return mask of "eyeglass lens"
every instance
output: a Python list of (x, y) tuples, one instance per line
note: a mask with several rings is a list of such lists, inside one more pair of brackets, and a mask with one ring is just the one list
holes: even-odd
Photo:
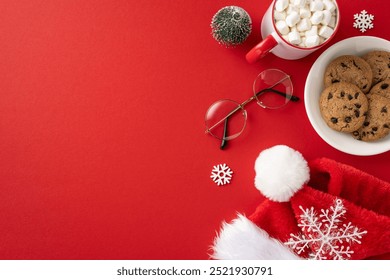
[(224, 99), (216, 102), (210, 106), (206, 114), (205, 122), (209, 133), (215, 137), (221, 140), (230, 140), (235, 138), (240, 135), (243, 130), (245, 126), (247, 116), (246, 111), (241, 108), (239, 103), (228, 99)]
[(290, 100), (292, 96), (293, 90), (293, 86), (291, 80), (287, 74), (277, 69), (268, 69), (259, 74), (255, 80), (253, 86), (253, 90), (259, 105), (264, 108), (275, 109), (280, 108), (287, 104)]

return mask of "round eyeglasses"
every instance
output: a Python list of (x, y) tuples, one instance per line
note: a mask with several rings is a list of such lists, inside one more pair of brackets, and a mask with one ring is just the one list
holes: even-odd
[(206, 113), (205, 118), (206, 131), (204, 132), (222, 141), (220, 148), (223, 149), (226, 145), (227, 141), (237, 138), (241, 134), (245, 127), (247, 118), (247, 113), (244, 106), (254, 100), (255, 100), (260, 107), (270, 109), (277, 109), (286, 105), (290, 100), (294, 102), (298, 101), (299, 97), (293, 96), (293, 85), (289, 75), (278, 69), (267, 69), (259, 74), (254, 81), (253, 88), (254, 95), (245, 101), (241, 103), (228, 99), (224, 99), (217, 101), (210, 106)]

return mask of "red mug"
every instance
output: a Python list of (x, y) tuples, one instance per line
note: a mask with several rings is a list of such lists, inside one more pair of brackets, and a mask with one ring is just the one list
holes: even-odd
[[(336, 0), (296, 0), (292, 1), (286, 0), (274, 0), (269, 7), (263, 17), (261, 25), (261, 34), (264, 39), (247, 53), (246, 58), (249, 63), (254, 63), (271, 52), (278, 57), (289, 60), (299, 59), (308, 55), (328, 43), (334, 36), (338, 28), (340, 20), (338, 5)], [(298, 41), (291, 41), (290, 37), (301, 39), (302, 43), (298, 44)], [(293, 18), (297, 21), (297, 14), (300, 20), (293, 26), (294, 23)], [(285, 33), (288, 29), (288, 35)], [(283, 8), (287, 3), (288, 6)]]

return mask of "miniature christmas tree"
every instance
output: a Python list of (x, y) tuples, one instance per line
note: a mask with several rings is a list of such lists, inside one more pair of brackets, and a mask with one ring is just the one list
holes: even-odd
[(247, 12), (243, 9), (239, 7), (235, 6), (228, 6), (221, 9), (213, 16), (211, 24), (212, 32), (213, 37), (221, 44), (227, 47), (234, 46), (243, 43), (247, 38), (251, 32), (252, 28), (252, 22), (250, 17)]

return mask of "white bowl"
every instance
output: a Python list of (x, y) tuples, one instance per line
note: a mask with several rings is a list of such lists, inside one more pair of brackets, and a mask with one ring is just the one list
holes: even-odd
[(304, 101), (307, 115), (312, 125), (315, 130), (323, 140), (333, 147), (341, 151), (349, 154), (365, 156), (379, 154), (390, 150), (390, 134), (377, 141), (371, 142), (367, 142), (356, 140), (349, 134), (336, 131), (328, 127), (321, 115), (319, 107), (319, 97), (324, 88), (323, 83), (323, 75), (328, 63), (337, 57), (343, 55), (355, 55), (360, 56), (372, 50), (383, 50), (390, 51), (390, 41), (376, 37), (368, 36), (357, 36), (339, 42), (330, 47), (320, 55), (311, 68), (306, 81), (304, 93)]

